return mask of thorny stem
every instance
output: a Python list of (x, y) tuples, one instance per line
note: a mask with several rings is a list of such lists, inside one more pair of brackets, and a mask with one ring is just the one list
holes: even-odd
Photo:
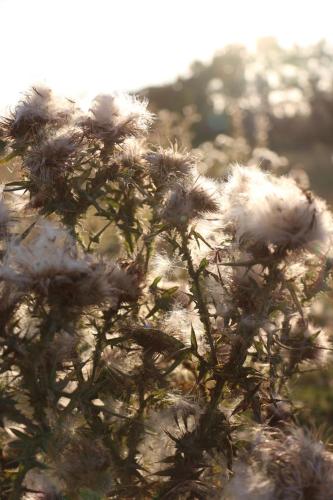
[[(216, 382), (210, 404), (210, 409), (211, 411), (215, 409), (219, 401), (226, 382), (228, 381), (228, 372), (229, 374), (231, 369), (234, 375), (243, 365), (246, 360), (249, 347), (252, 345), (253, 339), (256, 333), (256, 328), (253, 326), (250, 331), (246, 331), (246, 336), (243, 335), (244, 342), (242, 346), (234, 350), (229, 361), (228, 361), (219, 377), (216, 377)], [(267, 286), (267, 292), (271, 291), (274, 286), (276, 269), (274, 265), (270, 267), (270, 271)], [(265, 311), (269, 306), (269, 301), (265, 301), (262, 308), (260, 316), (264, 315)], [(267, 293), (268, 298), (271, 294)], [(272, 381), (270, 377), (270, 384)], [(272, 376), (271, 371), (270, 374)]]
[(204, 326), (211, 352), (212, 360), (215, 366), (218, 363), (217, 358), (216, 351), (212, 334), (211, 327), (208, 310), (201, 290), (199, 274), (194, 268), (192, 257), (189, 250), (188, 245), (189, 238), (185, 231), (180, 231), (181, 236), (182, 240), (182, 252), (187, 264), (188, 272), (192, 282), (193, 288), (198, 309), (201, 321)]
[(113, 312), (111, 308), (106, 314), (104, 324), (102, 329), (97, 331), (96, 343), (95, 350), (93, 356), (93, 361), (91, 377), (91, 385), (93, 385), (98, 366), (102, 353), (103, 347), (104, 347), (103, 343), (105, 342), (106, 338), (105, 336), (111, 326), (113, 317)]

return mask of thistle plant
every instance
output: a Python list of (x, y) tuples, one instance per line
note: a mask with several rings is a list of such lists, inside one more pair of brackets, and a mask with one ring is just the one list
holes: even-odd
[(292, 177), (278, 176), (256, 166), (231, 166), (224, 180), (216, 181), (199, 174), (197, 156), (174, 145), (165, 149), (148, 143), (147, 136), (154, 119), (147, 109), (147, 103), (129, 95), (98, 95), (87, 114), (71, 101), (57, 99), (49, 89), (35, 87), (1, 123), (1, 136), (5, 145), (1, 166), (15, 159), (16, 180), (4, 185), (0, 207), (1, 264), (0, 269), (0, 390), (1, 498), (6, 499), (259, 499), (332, 499), (333, 454), (317, 437), (299, 428), (297, 411), (289, 392), (289, 382), (309, 369), (317, 369), (331, 361), (332, 344), (329, 326), (318, 320), (313, 307), (320, 299), (331, 300), (331, 253), (333, 218), (324, 201), (298, 185)]

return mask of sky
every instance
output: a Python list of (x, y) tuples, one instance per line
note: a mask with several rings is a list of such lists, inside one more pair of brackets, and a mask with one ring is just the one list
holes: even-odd
[(333, 13), (333, 0), (130, 0), (0, 0), (0, 45), (1, 49), (0, 106), (1, 111), (15, 104), (20, 95), (32, 84), (43, 83), (53, 88), (56, 92), (78, 100), (87, 100), (99, 93), (127, 90), (134, 91), (148, 85), (156, 85), (171, 81), (180, 75), (185, 75), (193, 60), (209, 60), (217, 50), (229, 43), (241, 43), (254, 49), (257, 38), (274, 35), (283, 45), (299, 44), (306, 45), (325, 38), (333, 43), (332, 17)]

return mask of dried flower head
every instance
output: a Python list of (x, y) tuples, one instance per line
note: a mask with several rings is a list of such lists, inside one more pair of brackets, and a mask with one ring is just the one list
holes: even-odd
[(119, 373), (129, 374), (133, 374), (137, 373), (141, 365), (141, 351), (138, 349), (128, 352), (116, 347), (107, 346), (102, 353), (102, 359), (105, 364), (110, 370), (110, 376), (112, 379), (112, 372), (116, 371)]
[(144, 148), (142, 142), (134, 137), (129, 137), (122, 142), (118, 147), (114, 155), (114, 163), (122, 168), (131, 169), (135, 169), (142, 168), (145, 162), (144, 157)]
[(176, 145), (166, 149), (160, 148), (156, 151), (149, 152), (146, 156), (148, 167), (148, 171), (157, 187), (163, 186), (167, 181), (178, 180), (189, 175), (196, 164), (197, 158), (192, 154), (179, 151), (177, 145)]
[(325, 202), (315, 197), (310, 192), (303, 192), (292, 179), (284, 177), (274, 177), (254, 167), (245, 167), (235, 166), (231, 175), (223, 190), (224, 216), (225, 225), (231, 224), (238, 242), (255, 252), (258, 247), (263, 246), (275, 245), (280, 251), (290, 249), (310, 247), (314, 250), (317, 244), (321, 250), (326, 250), (331, 241), (333, 228), (332, 217), (326, 206)]
[(152, 115), (147, 109), (147, 101), (141, 101), (134, 96), (123, 94), (115, 95), (99, 95), (94, 99), (92, 107), (90, 110), (91, 116), (85, 119), (81, 120), (81, 124), (88, 135), (94, 136), (103, 141), (106, 146), (111, 146), (122, 141), (129, 136), (140, 137), (146, 134), (152, 121)]
[(123, 301), (129, 302), (137, 300), (140, 296), (143, 283), (143, 276), (140, 264), (136, 261), (130, 261), (122, 260), (118, 264), (111, 262), (106, 263), (105, 275), (109, 286), (110, 293), (114, 295), (115, 300), (113, 302), (118, 304)]
[(235, 474), (225, 490), (225, 499), (230, 500), (253, 500), (257, 499), (266, 500), (325, 500), (330, 497), (333, 486), (333, 454), (327, 451), (322, 442), (318, 441), (308, 432), (300, 428), (287, 427), (284, 429), (260, 428), (255, 431), (255, 437), (253, 441), (253, 450), (248, 457), (248, 462), (238, 462), (235, 467)]
[(176, 184), (167, 191), (165, 198), (164, 205), (161, 212), (161, 217), (168, 223), (175, 226), (183, 226), (187, 224), (193, 219), (200, 218), (208, 214), (217, 213), (220, 207), (218, 193), (219, 195), (219, 185), (212, 180), (201, 177), (189, 185), (183, 184)]
[(307, 320), (295, 314), (289, 321), (288, 331), (284, 331), (281, 338), (283, 343), (290, 348), (285, 352), (292, 366), (303, 361), (308, 361), (320, 366), (325, 365), (331, 358), (331, 354), (332, 344), (328, 332), (324, 329), (317, 327)]
[(145, 468), (152, 474), (160, 472), (161, 468), (166, 468), (166, 464), (162, 462), (175, 452), (175, 440), (171, 438), (171, 435), (175, 437), (181, 437), (185, 432), (194, 428), (202, 412), (200, 406), (196, 403), (179, 395), (168, 393), (162, 402), (164, 407), (150, 413), (145, 423), (147, 430), (144, 439), (139, 445), (140, 461)]
[(7, 136), (17, 141), (34, 138), (43, 127), (48, 124), (60, 124), (66, 122), (71, 112), (69, 108), (60, 107), (53, 95), (51, 90), (41, 86), (34, 87), (26, 94), (24, 99), (20, 102), (10, 117), (3, 119), (2, 126)]
[(77, 130), (60, 131), (54, 136), (34, 145), (24, 159), (24, 167), (29, 177), (40, 183), (48, 183), (70, 171), (73, 167), (80, 142), (80, 136)]
[(274, 482), (274, 499), (281, 500), (296, 500), (300, 499), (323, 500), (329, 499), (328, 492), (333, 492), (333, 455), (326, 450), (322, 442), (316, 440), (311, 434), (304, 430), (296, 428), (287, 433), (280, 430), (272, 431), (268, 430), (260, 434), (255, 446), (257, 455), (264, 465), (267, 476)]
[(21, 288), (32, 290), (39, 294), (47, 296), (49, 301), (66, 305), (87, 306), (95, 304), (100, 304), (107, 301), (116, 306), (122, 301), (133, 300), (138, 297), (139, 291), (137, 266), (128, 264), (124, 264), (120, 267), (115, 263), (93, 258), (79, 252), (73, 240), (64, 229), (49, 223), (39, 225), (28, 241), (20, 243), (13, 242), (8, 249), (4, 265), (0, 271), (0, 275), (3, 280), (14, 283)]
[[(51, 464), (56, 476), (65, 483), (67, 492), (76, 494), (80, 488), (85, 487), (95, 490), (96, 492), (105, 493), (110, 489), (112, 484), (111, 461), (110, 454), (103, 444), (92, 437), (87, 435), (79, 433), (73, 436), (67, 436), (66, 442), (64, 439), (55, 445), (52, 454), (53, 459)], [(64, 445), (59, 449), (60, 444)]]

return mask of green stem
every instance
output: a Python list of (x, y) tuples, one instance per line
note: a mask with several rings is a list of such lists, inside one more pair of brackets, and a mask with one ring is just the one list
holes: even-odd
[(188, 272), (192, 282), (193, 288), (201, 322), (204, 325), (205, 331), (210, 348), (211, 352), (212, 360), (215, 366), (218, 363), (217, 358), (209, 317), (208, 309), (201, 290), (199, 274), (197, 272), (194, 268), (192, 257), (189, 250), (188, 245), (189, 238), (182, 230), (181, 234), (182, 240), (182, 253), (185, 258), (187, 265)]

